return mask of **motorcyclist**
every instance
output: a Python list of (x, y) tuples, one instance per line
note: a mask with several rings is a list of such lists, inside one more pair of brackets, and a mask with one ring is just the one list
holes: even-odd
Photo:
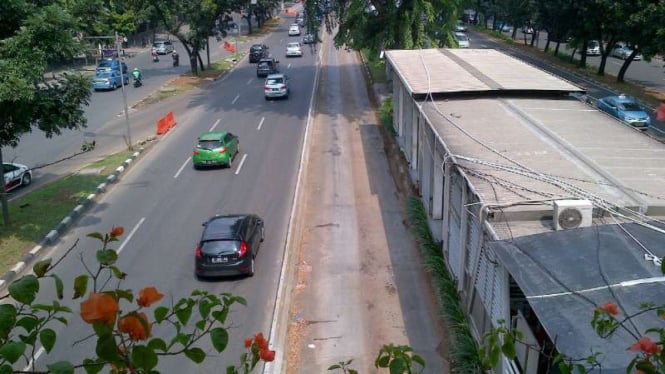
[(172, 52), (173, 66), (178, 66), (179, 64), (179, 56), (178, 54), (175, 50)]
[(134, 80), (140, 82), (142, 78), (142, 76), (141, 72), (138, 67), (135, 67), (132, 72), (132, 77), (133, 75)]

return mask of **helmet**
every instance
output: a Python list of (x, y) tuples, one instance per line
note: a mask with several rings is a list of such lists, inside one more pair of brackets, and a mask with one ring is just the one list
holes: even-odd
[(136, 67), (132, 70), (137, 71), (139, 71), (139, 69), (140, 68)]

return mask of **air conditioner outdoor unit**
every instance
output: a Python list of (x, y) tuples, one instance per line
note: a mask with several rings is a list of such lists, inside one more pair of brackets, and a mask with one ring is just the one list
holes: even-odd
[(553, 218), (555, 230), (563, 230), (591, 226), (592, 222), (593, 204), (588, 200), (556, 200), (554, 203), (554, 207)]

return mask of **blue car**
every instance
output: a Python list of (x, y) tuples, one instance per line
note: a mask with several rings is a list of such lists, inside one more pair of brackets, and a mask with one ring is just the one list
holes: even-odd
[(644, 111), (642, 107), (637, 102), (633, 97), (625, 95), (620, 95), (618, 96), (609, 96), (598, 100), (597, 106), (599, 110), (603, 111), (615, 117), (624, 123), (631, 126), (642, 129), (647, 129), (651, 124), (651, 119), (648, 113)]
[[(112, 71), (102, 72), (96, 75), (96, 76), (93, 80), (93, 87), (95, 91), (102, 90), (114, 90), (117, 88), (122, 86), (122, 81), (121, 77), (120, 72), (115, 70), (110, 70)], [(124, 74), (124, 85), (129, 85), (129, 76)]]
[(96, 74), (99, 74), (103, 72), (108, 72), (114, 70), (120, 72), (120, 66), (122, 65), (123, 72), (126, 76), (128, 73), (128, 68), (125, 62), (120, 61), (115, 59), (107, 59), (100, 62), (96, 69)]

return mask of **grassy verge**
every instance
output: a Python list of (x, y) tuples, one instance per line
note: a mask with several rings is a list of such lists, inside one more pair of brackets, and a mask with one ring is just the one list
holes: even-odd
[(12, 268), (24, 255), (28, 251), (43, 239), (45, 235), (57, 225), (77, 205), (91, 193), (95, 191), (97, 186), (101, 183), (127, 158), (132, 154), (128, 151), (124, 151), (89, 165), (88, 168), (101, 170), (98, 174), (76, 174), (58, 180), (46, 186), (37, 189), (18, 198), (10, 203), (10, 226), (0, 226), (0, 275)]
[(416, 197), (411, 196), (408, 200), (408, 213), (411, 232), (417, 242), (427, 269), (432, 279), (442, 316), (450, 332), (449, 354), (451, 369), (451, 373), (482, 373), (481, 364), (477, 346), (472, 334), (469, 322), (460, 303), (456, 286), (445, 264), (445, 260), (439, 246), (435, 241), (430, 231), (427, 220), (427, 214), (421, 201)]
[(373, 52), (368, 49), (364, 49), (360, 51), (363, 55), (368, 66), (369, 71), (374, 83), (386, 83), (387, 81), (385, 59), (380, 59), (378, 53)]
[(388, 134), (392, 137), (396, 137), (397, 134), (393, 126), (393, 106), (392, 97), (388, 97), (381, 105), (379, 109), (379, 115), (381, 122)]

